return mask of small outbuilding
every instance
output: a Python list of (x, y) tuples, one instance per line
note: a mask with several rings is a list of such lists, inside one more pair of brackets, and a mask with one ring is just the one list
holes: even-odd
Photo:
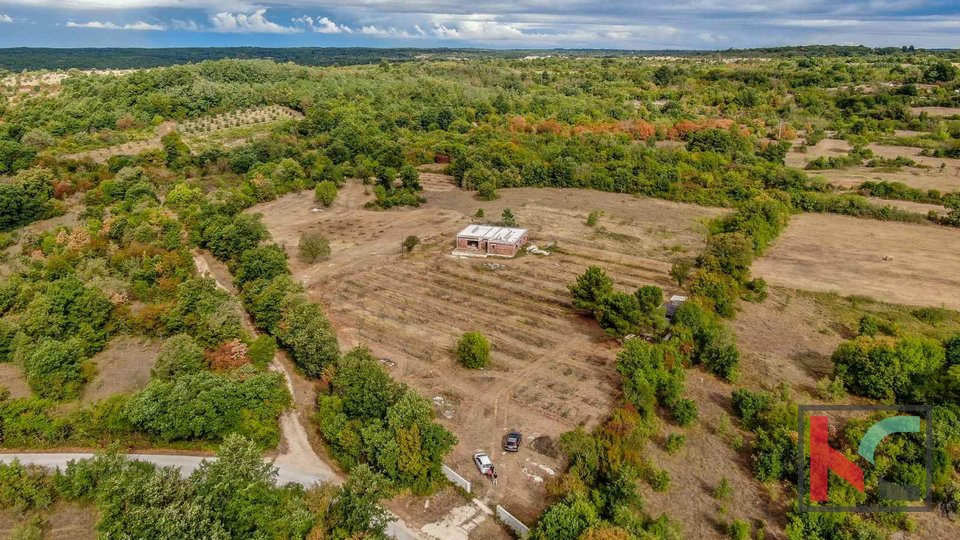
[(458, 233), (456, 241), (457, 243), (454, 255), (478, 256), (484, 257), (491, 256), (513, 257), (528, 241), (528, 229), (473, 224), (468, 226)]

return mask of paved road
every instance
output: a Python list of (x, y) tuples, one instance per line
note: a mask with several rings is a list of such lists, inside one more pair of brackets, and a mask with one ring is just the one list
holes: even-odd
[[(90, 458), (95, 455), (91, 453), (21, 453), (17, 454), (0, 454), (0, 462), (8, 463), (18, 458), (21, 463), (64, 469), (69, 461)], [(151, 463), (160, 467), (173, 466), (179, 468), (183, 476), (187, 476), (197, 469), (203, 460), (215, 460), (215, 457), (206, 457), (164, 454), (126, 454), (129, 459)], [(305, 471), (284, 463), (277, 461), (273, 464), (278, 468), (278, 483), (282, 484), (291, 483), (298, 483), (307, 488), (314, 486), (317, 482), (326, 482), (337, 481), (336, 476), (326, 476), (315, 471)]]

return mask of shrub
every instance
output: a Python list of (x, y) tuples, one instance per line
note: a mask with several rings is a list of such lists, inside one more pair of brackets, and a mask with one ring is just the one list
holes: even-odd
[(83, 359), (79, 348), (74, 340), (66, 343), (51, 339), (45, 339), (27, 352), (24, 362), (24, 369), (29, 385), (39, 397), (62, 400), (78, 397), (85, 382), (85, 377), (81, 364)]
[(298, 255), (301, 261), (308, 263), (314, 263), (319, 261), (329, 259), (331, 252), (329, 241), (319, 233), (313, 232), (308, 232), (301, 235), (298, 247)]
[(502, 213), (501, 218), (500, 225), (507, 227), (516, 227), (518, 224), (517, 220), (513, 213), (511, 209), (505, 208)]
[(253, 439), (262, 447), (275, 446), (279, 441), (277, 422), (280, 413), (291, 401), (282, 375), (277, 373), (260, 373), (250, 366), (245, 366), (234, 376), (221, 376), (205, 371), (184, 375), (172, 381), (154, 380), (127, 403), (125, 414), (136, 427), (165, 441), (190, 440), (217, 440), (231, 433), (238, 433)]
[(684, 427), (691, 425), (698, 419), (698, 409), (696, 403), (689, 399), (684, 398), (679, 400), (671, 406), (673, 416), (679, 426)]
[(260, 335), (250, 343), (247, 354), (254, 365), (262, 368), (266, 367), (273, 359), (277, 349), (276, 339), (268, 335)]
[(728, 479), (724, 476), (714, 490), (712, 495), (715, 499), (723, 501), (729, 499), (733, 492)]
[(420, 243), (420, 239), (415, 235), (409, 235), (404, 239), (403, 244), (403, 248), (405, 252), (410, 252)]
[(191, 336), (184, 334), (178, 334), (165, 341), (151, 373), (154, 378), (165, 380), (173, 379), (183, 375), (202, 371), (205, 367), (204, 351)]
[(945, 353), (942, 345), (937, 341), (925, 338), (909, 337), (898, 338), (862, 336), (841, 344), (834, 353), (832, 359), (835, 365), (835, 376), (840, 377), (852, 393), (873, 398), (891, 400), (922, 399), (928, 385), (945, 364)]
[(685, 435), (678, 433), (670, 433), (666, 439), (666, 449), (669, 455), (673, 455), (677, 453), (684, 446), (685, 442)]
[(477, 193), (477, 198), (481, 200), (488, 201), (496, 200), (498, 196), (494, 182), (487, 181), (482, 183), (478, 186)]
[(588, 215), (586, 221), (586, 225), (590, 227), (595, 227), (598, 223), (600, 218), (603, 214), (603, 210), (592, 210)]
[(315, 189), (315, 200), (321, 203), (325, 206), (330, 206), (336, 198), (338, 194), (338, 189), (335, 183), (329, 180), (325, 180), (319, 183), (318, 183)]
[(670, 481), (670, 476), (668, 471), (651, 467), (647, 474), (647, 482), (654, 491), (659, 492), (664, 492), (669, 489)]
[(461, 336), (457, 344), (457, 357), (461, 364), (470, 369), (477, 369), (488, 366), (489, 362), (490, 344), (486, 337), (482, 334), (478, 332), (467, 332)]
[(295, 363), (308, 377), (315, 378), (320, 376), (324, 367), (333, 363), (339, 356), (339, 348), (336, 337), (327, 318), (319, 306), (309, 301), (305, 296), (291, 295), (284, 300), (281, 310), (282, 314), (275, 335), (280, 343), (289, 349)]
[(729, 526), (729, 534), (731, 539), (736, 540), (749, 540), (750, 536), (750, 527), (749, 523), (743, 520), (734, 520)]

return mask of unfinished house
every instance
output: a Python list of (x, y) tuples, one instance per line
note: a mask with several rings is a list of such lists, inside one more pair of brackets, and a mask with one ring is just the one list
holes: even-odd
[(472, 256), (492, 256), (513, 257), (527, 242), (529, 232), (525, 229), (473, 224), (466, 227), (457, 235), (457, 243), (454, 254)]

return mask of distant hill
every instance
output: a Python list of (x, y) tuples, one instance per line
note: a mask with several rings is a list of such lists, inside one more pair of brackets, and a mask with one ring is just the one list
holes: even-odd
[[(807, 56), (859, 56), (913, 53), (913, 47), (872, 48), (863, 46), (812, 45), (806, 46), (724, 50), (720, 51), (688, 50), (622, 50), (600, 49), (523, 49), (503, 50), (464, 48), (356, 48), (344, 47), (300, 48), (227, 47), (195, 48), (14, 48), (0, 49), (0, 69), (15, 71), (45, 69), (118, 69), (156, 67), (228, 58), (247, 59), (270, 59), (280, 62), (293, 62), (303, 65), (324, 66), (375, 63), (382, 60), (397, 62), (421, 59), (518, 58), (532, 56), (578, 56), (601, 57), (646, 56), (784, 57)], [(917, 48), (916, 52), (935, 53), (958, 57), (958, 50), (922, 51)]]

